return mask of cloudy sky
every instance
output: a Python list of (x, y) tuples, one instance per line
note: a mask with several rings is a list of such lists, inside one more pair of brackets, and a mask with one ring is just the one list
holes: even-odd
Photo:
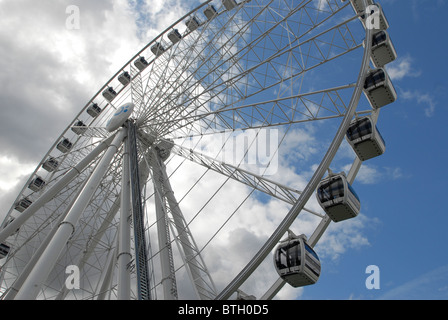
[[(442, 24), (448, 3), (442, 0), (381, 0), (390, 23), (390, 34), (400, 58), (387, 67), (400, 99), (382, 112), (379, 127), (387, 143), (387, 151), (383, 156), (365, 165), (358, 176), (355, 186), (363, 201), (363, 210), (358, 219), (331, 227), (318, 248), (324, 262), (322, 276), (315, 286), (295, 290), (285, 287), (280, 298), (321, 299), (410, 299), (415, 298), (448, 299), (448, 255), (443, 246), (447, 241), (445, 208), (441, 204), (443, 183), (447, 177), (445, 143), (446, 134), (443, 116), (448, 115), (446, 106), (447, 88), (444, 59), (447, 46)], [(86, 103), (108, 79), (144, 45), (172, 23), (197, 5), (198, 1), (158, 0), (135, 1), (117, 0), (88, 1), (84, 0), (0, 0), (0, 85), (1, 109), (0, 132), (0, 221), (11, 205), (28, 177), (56, 139)], [(249, 210), (262, 215), (264, 224), (252, 225), (250, 215), (240, 216), (237, 221), (241, 227), (230, 231), (233, 242), (222, 240), (222, 254), (237, 260), (243, 252), (235, 243), (242, 243), (252, 251), (267, 235), (265, 229), (273, 229), (279, 218), (274, 213), (288, 209), (282, 203), (275, 201), (264, 202), (252, 200), (244, 204)], [(301, 143), (304, 157), (324, 152), (311, 127), (292, 132), (287, 138)], [(377, 265), (380, 271), (381, 289), (370, 290), (365, 286), (368, 265)], [(283, 183), (301, 183), (307, 174), (299, 176), (284, 166), (278, 174), (288, 178)], [(70, 28), (71, 4), (80, 8), (79, 27)], [(244, 197), (244, 190), (233, 184), (229, 198)], [(226, 206), (226, 199), (218, 198), (215, 206)], [(182, 195), (188, 187), (179, 186)], [(253, 286), (264, 285), (260, 279)], [(199, 195), (204, 188), (196, 191)]]

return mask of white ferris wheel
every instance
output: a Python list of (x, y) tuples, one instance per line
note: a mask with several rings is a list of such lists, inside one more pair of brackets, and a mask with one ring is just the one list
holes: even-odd
[[(351, 186), (363, 161), (382, 154), (385, 149), (384, 142), (376, 127), (380, 108), (396, 100), (396, 94), (384, 66), (397, 57), (387, 31), (388, 23), (380, 5), (367, 0), (215, 0), (205, 2), (174, 23), (129, 60), (85, 105), (44, 156), (13, 204), (0, 228), (0, 294), (2, 299), (189, 299), (273, 298), (286, 283), (295, 287), (313, 284), (320, 278), (321, 266), (315, 247), (330, 223), (355, 218), (359, 213), (361, 201)], [(274, 198), (286, 208), (258, 249), (244, 252), (245, 263), (229, 269), (237, 272), (219, 274), (220, 266), (233, 264), (232, 257), (220, 251), (219, 243), (232, 223), (246, 221), (240, 228), (254, 227), (262, 218), (246, 214), (254, 199), (262, 203)], [(301, 187), (285, 184), (286, 178), (275, 171), (283, 165), (278, 160), (294, 141), (287, 136), (306, 125), (318, 128), (321, 140), (328, 142), (309, 178)], [(265, 283), (263, 292), (246, 292), (243, 285), (263, 263), (268, 264), (277, 281)], [(345, 139), (354, 151), (353, 163), (347, 172), (332, 173), (332, 161)], [(312, 225), (312, 232), (303, 234), (300, 218)], [(233, 250), (246, 250), (246, 243), (237, 243)], [(319, 209), (308, 207), (312, 199), (321, 205)], [(66, 278), (73, 275), (80, 277), (68, 283)], [(241, 194), (230, 193), (237, 185)]]

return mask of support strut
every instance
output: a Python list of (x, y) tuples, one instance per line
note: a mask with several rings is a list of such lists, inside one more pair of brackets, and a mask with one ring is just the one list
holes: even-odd
[(147, 249), (145, 233), (143, 205), (141, 197), (141, 189), (139, 175), (139, 171), (137, 147), (137, 137), (135, 124), (130, 121), (128, 123), (128, 138), (129, 144), (131, 191), (134, 231), (135, 252), (138, 292), (138, 300), (151, 300), (150, 287), (149, 269), (148, 266)]

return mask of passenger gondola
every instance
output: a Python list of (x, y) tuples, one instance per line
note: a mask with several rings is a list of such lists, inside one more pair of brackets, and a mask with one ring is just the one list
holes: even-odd
[[(389, 24), (387, 19), (380, 5), (376, 3), (373, 2), (373, 0), (366, 0), (366, 3), (367, 7), (374, 6), (378, 8), (373, 10), (372, 9), (371, 15), (375, 11), (379, 13), (379, 29), (381, 30), (385, 30), (389, 28)], [(350, 2), (355, 12), (359, 15), (361, 20), (365, 26), (366, 13), (364, 8), (364, 4), (362, 0), (350, 0)], [(344, 2), (347, 0), (341, 0)]]
[(117, 95), (116, 91), (111, 87), (108, 87), (108, 88), (104, 90), (102, 94), (105, 99), (109, 101), (109, 102), (113, 100)]
[(194, 31), (199, 28), (200, 24), (197, 18), (195, 17), (193, 17), (188, 20), (187, 19), (186, 23), (185, 23), (189, 31)]
[(79, 135), (80, 135), (86, 132), (87, 128), (85, 124), (81, 121), (80, 120), (76, 122), (71, 129), (73, 132)]
[(101, 112), (102, 110), (98, 105), (97, 103), (92, 103), (87, 109), (86, 111), (90, 116), (94, 118), (98, 116)]
[(151, 45), (151, 50), (156, 57), (157, 57), (164, 53), (165, 51), (165, 49), (161, 43), (157, 42), (152, 46)]
[(348, 182), (345, 173), (343, 172), (337, 174), (330, 173), (328, 177), (322, 180), (317, 187), (317, 199), (320, 205), (331, 219), (335, 222), (341, 221), (356, 217), (359, 213), (360, 209), (360, 200), (356, 193)]
[(217, 10), (216, 9), (213, 5), (209, 5), (204, 11), (204, 15), (206, 16), (209, 21), (213, 19), (217, 14)]
[[(370, 15), (377, 13), (379, 18), (379, 22), (377, 26), (373, 26), (374, 30), (372, 31), (377, 32), (381, 30), (387, 30), (389, 27), (389, 23), (380, 4), (376, 3), (367, 6), (370, 10)], [(361, 20), (365, 27), (366, 27), (366, 21), (367, 15), (364, 13), (360, 15)], [(378, 19), (374, 17), (374, 20), (371, 21), (371, 23), (375, 24), (375, 19)]]
[(375, 157), (381, 155), (385, 152), (385, 142), (377, 128), (374, 124), (370, 116), (366, 116), (364, 117), (355, 119), (352, 121), (346, 134), (346, 138), (360, 160), (364, 161)]
[(44, 187), (46, 183), (45, 182), (41, 177), (36, 177), (29, 183), (28, 188), (34, 191), (39, 191)]
[(227, 10), (229, 11), (235, 8), (238, 4), (236, 1), (237, 0), (222, 0), (222, 3)]
[(57, 160), (55, 158), (51, 157), (50, 157), (42, 164), (42, 168), (49, 172), (52, 172), (57, 169), (57, 168), (59, 164)]
[(67, 138), (65, 138), (57, 144), (57, 149), (64, 153), (70, 151), (73, 145)]
[(379, 69), (370, 70), (366, 78), (364, 85), (364, 92), (373, 108), (380, 108), (395, 101), (397, 99), (397, 95), (392, 83), (386, 71), (382, 68), (377, 68)]
[(175, 44), (181, 40), (182, 38), (182, 36), (178, 30), (179, 29), (174, 29), (167, 35), (170, 41), (174, 44)]
[(320, 261), (316, 253), (307, 243), (305, 235), (298, 236), (292, 236), (290, 235), (287, 240), (281, 242), (276, 249), (274, 255), (274, 263), (277, 271), (281, 278), (294, 287), (298, 287), (310, 285), (316, 283), (321, 273), (321, 266)]
[(119, 82), (125, 86), (126, 86), (131, 82), (131, 78), (130, 74), (126, 71), (125, 71), (119, 75), (118, 78)]
[(15, 203), (15, 204), (14, 208), (18, 211), (21, 212), (25, 211), (32, 203), (28, 198), (24, 198)]
[(138, 59), (134, 61), (134, 65), (141, 71), (143, 71), (149, 64), (144, 57), (139, 57)]
[(10, 248), (7, 244), (3, 243), (1, 243), (0, 246), (0, 259), (2, 259), (6, 258), (10, 250)]
[(371, 58), (372, 62), (376, 68), (380, 68), (393, 61), (397, 58), (397, 54), (392, 42), (387, 31), (382, 31), (378, 32), (372, 36)]

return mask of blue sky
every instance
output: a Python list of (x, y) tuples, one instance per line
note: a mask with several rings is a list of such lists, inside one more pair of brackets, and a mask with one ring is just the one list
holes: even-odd
[[(387, 153), (366, 163), (354, 186), (362, 202), (361, 216), (355, 221), (339, 225), (329, 233), (334, 241), (322, 241), (322, 274), (317, 284), (297, 291), (285, 290), (283, 297), (305, 299), (448, 299), (448, 253), (444, 246), (448, 241), (446, 210), (443, 205), (447, 166), (445, 119), (448, 114), (446, 105), (448, 82), (443, 72), (448, 71), (444, 62), (448, 43), (443, 23), (448, 7), (447, 0), (380, 0), (390, 24), (389, 32), (398, 54), (398, 59), (387, 66), (398, 95), (398, 101), (382, 109), (378, 126), (387, 144)], [(0, 77), (3, 116), (0, 120), (0, 205), (8, 209), (32, 171), (59, 134), (70, 122), (79, 109), (136, 51), (196, 5), (199, 1), (115, 1), (91, 2), (84, 0), (55, 2), (48, 0), (39, 2), (27, 0), (0, 0), (0, 12), (5, 18), (0, 23), (0, 38), (3, 44), (0, 49), (0, 68), (4, 71)], [(67, 30), (65, 26), (66, 15), (65, 8), (70, 4), (77, 4), (81, 10), (81, 29), (76, 31)], [(322, 150), (312, 130), (294, 132), (289, 139), (302, 139), (311, 156)], [(380, 271), (380, 290), (367, 290), (365, 283), (368, 276), (365, 272), (368, 265), (377, 265)], [(268, 222), (277, 221), (269, 210), (274, 211), (284, 207), (260, 197), (253, 208), (266, 213)], [(233, 234), (256, 244), (262, 238), (258, 229), (247, 226), (247, 230)], [(285, 168), (286, 181), (291, 182), (296, 176)], [(238, 194), (239, 189), (229, 190)]]

